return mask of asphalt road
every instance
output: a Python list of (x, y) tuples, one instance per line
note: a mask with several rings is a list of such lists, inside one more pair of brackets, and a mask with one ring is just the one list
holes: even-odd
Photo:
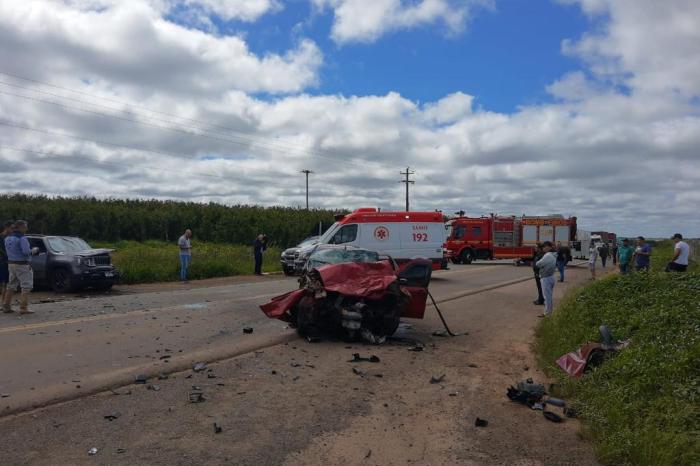
[[(0, 415), (94, 392), (132, 380), (138, 373), (153, 374), (181, 369), (199, 360), (208, 361), (238, 355), (293, 338), (294, 334), (283, 322), (266, 318), (257, 307), (272, 297), (296, 288), (296, 280), (276, 275), (261, 278), (237, 279), (235, 283), (201, 287), (155, 286), (146, 291), (138, 288), (125, 288), (113, 294), (34, 304), (35, 316), (0, 315)], [(530, 267), (516, 267), (511, 264), (474, 264), (469, 266), (453, 265), (449, 271), (436, 272), (430, 289), (438, 301), (455, 297), (470, 291), (517, 279), (529, 277), (532, 273)], [(254, 334), (243, 334), (242, 329), (246, 326), (254, 327)]]

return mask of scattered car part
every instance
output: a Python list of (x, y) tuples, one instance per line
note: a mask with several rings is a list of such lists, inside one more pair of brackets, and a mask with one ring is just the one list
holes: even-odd
[(474, 422), (475, 427), (487, 427), (488, 425), (488, 421), (484, 419), (477, 417), (475, 420), (475, 424)]
[(631, 341), (625, 340), (615, 342), (610, 331), (606, 325), (600, 325), (599, 330), (602, 343), (589, 342), (581, 346), (578, 350), (570, 352), (558, 358), (555, 362), (567, 373), (576, 378), (580, 378), (587, 370), (600, 364), (605, 359), (606, 353), (618, 351), (628, 346)]
[(148, 381), (148, 377), (147, 376), (143, 374), (140, 374), (136, 376), (135, 381), (136, 384), (144, 384)]
[(253, 328), (249, 326), (247, 326), (243, 328), (243, 333), (246, 334), (252, 334), (253, 332)]
[(194, 391), (189, 393), (189, 399), (190, 403), (200, 403), (206, 401), (201, 391)]
[(207, 366), (205, 362), (197, 362), (193, 367), (193, 371), (196, 372), (200, 372), (204, 370)]
[(511, 400), (531, 407), (536, 403), (541, 401), (545, 393), (544, 385), (535, 383), (530, 377), (524, 381), (519, 381), (515, 387), (512, 386), (507, 389), (507, 397)]
[(215, 434), (218, 434), (222, 432), (222, 428), (221, 425), (216, 422), (215, 421), (213, 425)]
[(557, 423), (559, 423), (563, 422), (563, 418), (555, 413), (550, 411), (543, 411), (543, 416), (550, 421)]
[(546, 399), (546, 403), (552, 405), (560, 407), (565, 407), (566, 404), (564, 400), (557, 398), (550, 397)]
[(118, 412), (115, 412), (102, 416), (110, 422), (117, 419), (122, 415)]
[(97, 454), (98, 453), (98, 449), (95, 447), (93, 447), (88, 450), (88, 455), (93, 456)]
[(437, 376), (433, 375), (430, 380), (430, 383), (433, 384), (437, 384), (442, 382), (445, 378), (445, 374), (441, 374), (443, 375)]
[(578, 417), (578, 412), (573, 408), (568, 406), (566, 407), (565, 407), (563, 411), (565, 416), (570, 418), (574, 418)]
[(380, 362), (380, 358), (375, 355), (371, 355), (370, 357), (361, 357), (359, 353), (354, 353), (353, 355), (353, 359), (352, 359), (347, 362), (367, 362), (378, 363)]

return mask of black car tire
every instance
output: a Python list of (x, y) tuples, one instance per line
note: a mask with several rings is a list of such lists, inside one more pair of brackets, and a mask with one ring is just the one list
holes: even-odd
[(295, 269), (292, 267), (287, 266), (283, 266), (283, 273), (287, 276), (293, 276), (295, 273)]
[(461, 253), (459, 257), (460, 257), (460, 262), (464, 264), (470, 264), (473, 260), (473, 253), (471, 249), (464, 249)]
[(50, 283), (51, 289), (55, 292), (60, 293), (64, 293), (72, 291), (74, 287), (72, 279), (70, 272), (66, 269), (62, 268), (57, 268), (52, 271), (50, 275)]

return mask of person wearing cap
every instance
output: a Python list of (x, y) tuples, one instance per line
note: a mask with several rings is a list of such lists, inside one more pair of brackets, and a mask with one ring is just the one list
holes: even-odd
[(650, 266), (650, 257), (652, 253), (652, 249), (650, 245), (646, 242), (644, 236), (638, 236), (637, 239), (637, 246), (635, 250), (634, 258), (635, 268), (638, 272), (644, 270), (648, 271)]
[(2, 301), (9, 279), (9, 272), (7, 259), (7, 255), (5, 247), (5, 238), (11, 233), (14, 222), (10, 221), (6, 221), (3, 225), (0, 234), (0, 301)]
[(634, 254), (634, 248), (630, 244), (629, 238), (624, 238), (622, 244), (622, 246), (618, 248), (617, 255), (619, 265), (619, 269), (621, 274), (627, 274), (631, 269), (631, 265)]
[(690, 248), (688, 244), (683, 241), (683, 236), (679, 233), (675, 233), (672, 238), (675, 244), (674, 249), (674, 254), (673, 258), (666, 267), (666, 271), (684, 272), (687, 270), (690, 253)]
[(15, 221), (13, 232), (5, 238), (5, 248), (7, 253), (8, 261), (9, 280), (8, 285), (3, 301), (3, 312), (8, 313), (14, 312), (11, 307), (13, 291), (20, 289), (20, 314), (32, 314), (33, 312), (28, 309), (28, 302), (29, 294), (33, 288), (33, 272), (30, 261), (34, 252), (30, 246), (29, 242), (25, 235), (28, 229), (28, 225), (26, 221), (22, 220)]

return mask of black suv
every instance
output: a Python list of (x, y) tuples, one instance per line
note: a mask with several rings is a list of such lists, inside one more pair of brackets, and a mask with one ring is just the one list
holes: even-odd
[(47, 285), (57, 292), (67, 292), (82, 288), (89, 287), (104, 290), (110, 289), (119, 277), (119, 271), (111, 264), (110, 249), (94, 249), (86, 242), (80, 238), (67, 236), (55, 236), (27, 235), (31, 247), (39, 249), (31, 259), (35, 285)]

